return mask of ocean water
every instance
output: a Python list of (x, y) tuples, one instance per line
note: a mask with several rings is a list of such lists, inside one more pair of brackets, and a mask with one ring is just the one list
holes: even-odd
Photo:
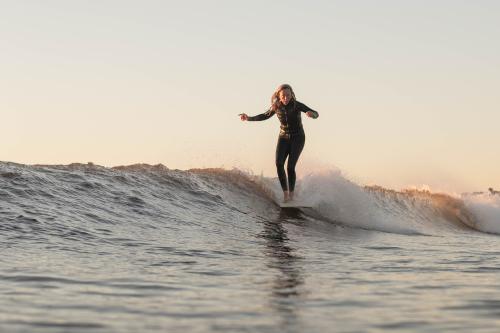
[(363, 187), (347, 180), (337, 171), (312, 173), (299, 180), (297, 200), (313, 207), (302, 211), (278, 208), (279, 186), (277, 180), (249, 175), (237, 170), (203, 169), (185, 171), (171, 170), (163, 166), (137, 165), (109, 168), (86, 164), (31, 166), (1, 162), (0, 170), (0, 332), (498, 332), (500, 328), (500, 199), (488, 194), (455, 196), (419, 191), (396, 192), (379, 187)]

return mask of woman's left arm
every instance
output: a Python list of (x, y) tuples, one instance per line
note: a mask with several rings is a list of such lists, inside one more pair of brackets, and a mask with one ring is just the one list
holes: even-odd
[(316, 111), (310, 108), (304, 104), (303, 103), (299, 103), (298, 106), (300, 111), (306, 113), (308, 117), (315, 119), (319, 117), (319, 113)]

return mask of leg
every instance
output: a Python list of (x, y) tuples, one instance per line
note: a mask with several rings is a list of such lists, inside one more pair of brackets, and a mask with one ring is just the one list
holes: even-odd
[(289, 139), (283, 138), (279, 138), (276, 149), (276, 164), (278, 177), (283, 191), (288, 193), (288, 188), (287, 179), (284, 167), (285, 160), (289, 154)]
[(305, 143), (305, 136), (298, 136), (292, 138), (290, 144), (290, 151), (287, 166), (288, 179), (289, 185), (289, 189), (292, 200), (293, 198), (293, 194), (295, 186), (296, 178), (295, 168)]

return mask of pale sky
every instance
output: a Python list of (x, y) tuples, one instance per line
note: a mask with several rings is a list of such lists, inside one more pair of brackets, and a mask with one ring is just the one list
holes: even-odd
[(204, 167), (235, 167), (275, 177), (274, 155), (279, 125), (276, 116), (264, 122), (240, 122), (237, 113), (254, 115), (267, 110), (272, 92), (281, 83), (292, 84), (298, 100), (321, 113), (318, 120), (303, 117), (307, 140), (298, 167), (299, 176), (320, 169), (336, 166), (359, 184), (376, 184), (396, 189), (412, 186), (428, 185), (433, 189), (459, 192), (500, 188), (500, 93), (500, 1), (494, 1), (260, 1), (53, 1), (0, 1), (0, 91), (1, 139), (0, 160), (31, 164), (64, 164), (89, 161), (107, 166), (137, 163), (163, 164), (172, 169)]

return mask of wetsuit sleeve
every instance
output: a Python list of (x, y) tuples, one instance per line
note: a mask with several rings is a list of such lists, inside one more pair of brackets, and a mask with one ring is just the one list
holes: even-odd
[(313, 112), (313, 118), (315, 119), (319, 117), (319, 113), (316, 111), (310, 108), (304, 104), (299, 102), (297, 106), (300, 111), (306, 113), (310, 111)]
[(274, 115), (275, 111), (271, 110), (269, 110), (264, 113), (254, 116), (249, 116), (247, 120), (250, 121), (259, 121), (266, 120), (268, 119)]

